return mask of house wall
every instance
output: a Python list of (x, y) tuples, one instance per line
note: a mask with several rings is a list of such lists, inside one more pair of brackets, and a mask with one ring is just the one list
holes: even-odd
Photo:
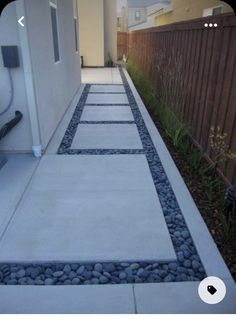
[(109, 59), (109, 53), (111, 57), (113, 62), (117, 62), (117, 15), (116, 11), (117, 7), (116, 0), (104, 0), (104, 34), (105, 38), (104, 42), (105, 50), (104, 55), (105, 53), (105, 62)]
[[(45, 149), (75, 94), (79, 88), (81, 82), (80, 53), (76, 52), (75, 43), (73, 0), (58, 0), (58, 18), (59, 32), (60, 62), (54, 63), (54, 57), (53, 40), (49, 0), (21, 0), (24, 5), (25, 24), (27, 24), (27, 33), (32, 69), (33, 86), (36, 98), (36, 120), (39, 124), (40, 138), (40, 143), (43, 149)], [(26, 47), (25, 43), (21, 42), (20, 33), (26, 34), (26, 29), (18, 29), (20, 28), (17, 22), (19, 13), (16, 15), (16, 7), (17, 1), (9, 4), (4, 10), (0, 20), (0, 44), (18, 45), (20, 53), (20, 61), (21, 67), (12, 70), (15, 92), (15, 97), (12, 108), (5, 115), (0, 117), (0, 126), (13, 117), (16, 109), (21, 111), (24, 116), (23, 120), (0, 142), (0, 149), (5, 151), (26, 152), (31, 152), (32, 148), (32, 133), (29, 112), (33, 106), (28, 106), (25, 81), (29, 81), (28, 70), (24, 64), (23, 53)], [(6, 70), (2, 66), (2, 57), (0, 57), (0, 79), (1, 83), (0, 92), (0, 110), (6, 105), (9, 99), (9, 82), (7, 78)]]
[(45, 149), (64, 114), (80, 85), (81, 80), (80, 61), (80, 53), (76, 53), (75, 46), (74, 19), (73, 4), (73, 0), (58, 0), (58, 17), (59, 35), (60, 61), (55, 64), (54, 57), (53, 40), (49, 2), (49, 0), (25, 0), (26, 10), (26, 19), (28, 26), (29, 40), (32, 62), (34, 81), (36, 96), (39, 122), (41, 137), (42, 148)]
[[(128, 11), (128, 28), (140, 23), (145, 22), (147, 18), (147, 9), (145, 8), (129, 8)], [(135, 20), (135, 13), (136, 11), (140, 11), (140, 20)]]
[(105, 48), (104, 31), (104, 0), (78, 0), (79, 19), (80, 29), (80, 48), (81, 54), (84, 58), (84, 66), (104, 66), (104, 52)]
[(156, 26), (159, 26), (176, 22), (180, 21), (189, 20), (202, 17), (203, 15), (203, 10), (208, 8), (215, 7), (221, 5), (223, 6), (223, 11), (222, 13), (232, 12), (233, 11), (231, 7), (229, 5), (222, 1), (214, 0), (172, 0), (172, 11), (171, 11), (167, 13), (156, 17), (155, 22)]
[[(13, 103), (9, 111), (2, 116), (0, 116), (0, 127), (1, 127), (15, 116), (15, 111), (18, 110), (23, 113), (23, 118), (19, 124), (2, 140), (0, 142), (0, 150), (5, 151), (12, 152), (16, 151), (21, 152), (27, 152), (31, 151), (32, 144), (30, 123), (29, 119), (28, 108), (25, 85), (24, 71), (22, 57), (21, 46), (18, 34), (18, 26), (15, 5), (14, 1), (5, 7), (0, 18), (0, 45), (17, 45), (19, 50), (20, 60), (20, 68), (12, 69), (12, 73), (15, 93)], [(7, 71), (3, 66), (2, 56), (0, 53), (0, 113), (8, 103), (10, 98), (10, 86)]]

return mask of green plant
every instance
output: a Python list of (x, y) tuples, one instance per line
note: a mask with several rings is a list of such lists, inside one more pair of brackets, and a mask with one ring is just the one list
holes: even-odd
[(222, 209), (222, 210), (219, 215), (220, 220), (221, 224), (221, 228), (225, 241), (229, 241), (235, 234), (236, 232), (236, 224), (235, 209), (234, 209), (230, 211), (226, 208), (228, 207), (223, 206)]
[(197, 149), (193, 147), (191, 147), (191, 150), (188, 156), (188, 159), (191, 165), (191, 166), (195, 172), (198, 172), (200, 169), (202, 165), (203, 155), (204, 154)]
[(190, 153), (191, 149), (191, 145), (188, 137), (187, 136), (183, 137), (183, 138), (179, 145), (179, 149), (182, 154), (187, 155)]
[(210, 130), (209, 141), (209, 142), (212, 152), (213, 167), (212, 167), (214, 172), (216, 172), (217, 168), (222, 164), (224, 165), (224, 169), (225, 171), (226, 162), (229, 160), (236, 160), (236, 153), (233, 153), (229, 148), (229, 147), (226, 142), (227, 137), (227, 133), (222, 133), (220, 127), (221, 126), (214, 127), (213, 125)]

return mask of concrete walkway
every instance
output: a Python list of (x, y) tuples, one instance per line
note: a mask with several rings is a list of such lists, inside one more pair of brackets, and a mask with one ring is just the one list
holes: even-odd
[[(27, 172), (24, 191), (12, 210), (7, 209), (2, 220), (0, 242), (0, 259), (1, 263), (100, 262), (158, 262), (162, 268), (162, 262), (173, 279), (165, 277), (164, 283), (97, 285), (40, 287), (30, 286), (0, 286), (0, 313), (236, 313), (235, 301), (236, 293), (235, 284), (192, 199), (162, 140), (126, 71), (104, 68), (104, 69), (83, 69), (83, 79), (88, 85), (83, 85), (71, 105), (56, 132), (42, 160)], [(220, 304), (211, 306), (202, 302), (197, 293), (199, 281), (204, 273), (209, 276), (217, 276), (225, 281), (227, 288), (227, 295)], [(193, 261), (198, 262), (198, 271), (191, 269), (185, 279), (176, 271), (184, 244), (192, 253), (191, 260), (184, 258), (183, 264), (190, 262), (194, 266)]]

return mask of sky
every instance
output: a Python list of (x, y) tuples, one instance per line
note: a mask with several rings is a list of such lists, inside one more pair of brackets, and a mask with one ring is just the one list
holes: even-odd
[(136, 7), (142, 6), (146, 6), (151, 5), (157, 3), (164, 3), (168, 4), (172, 1), (171, 0), (117, 0), (117, 11), (119, 12), (123, 6), (126, 6), (127, 2), (128, 1), (130, 6), (134, 6), (132, 7), (138, 6)]
[(127, 2), (127, 0), (117, 0), (117, 11), (119, 12), (123, 6), (126, 6)]
[(128, 0), (129, 6), (132, 7), (144, 7), (152, 5), (158, 3), (163, 3), (168, 4), (172, 1), (168, 0)]

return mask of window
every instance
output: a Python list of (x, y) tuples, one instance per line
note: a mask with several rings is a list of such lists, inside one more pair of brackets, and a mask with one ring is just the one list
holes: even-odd
[(77, 54), (79, 50), (78, 45), (78, 13), (77, 0), (73, 0), (73, 4), (74, 16), (74, 27), (75, 43), (75, 50)]
[(215, 7), (204, 9), (203, 12), (203, 17), (205, 17), (214, 15), (218, 15), (223, 13), (223, 7), (221, 6), (217, 6), (219, 7)]
[(141, 12), (139, 11), (135, 11), (135, 20), (138, 21), (141, 19)]
[(222, 13), (222, 6), (217, 7), (213, 8), (213, 15), (218, 15)]
[(59, 42), (58, 23), (58, 15), (57, 4), (57, 0), (50, 1), (51, 20), (52, 26), (53, 43), (54, 51), (54, 58), (55, 62), (56, 62), (60, 61), (60, 57)]

